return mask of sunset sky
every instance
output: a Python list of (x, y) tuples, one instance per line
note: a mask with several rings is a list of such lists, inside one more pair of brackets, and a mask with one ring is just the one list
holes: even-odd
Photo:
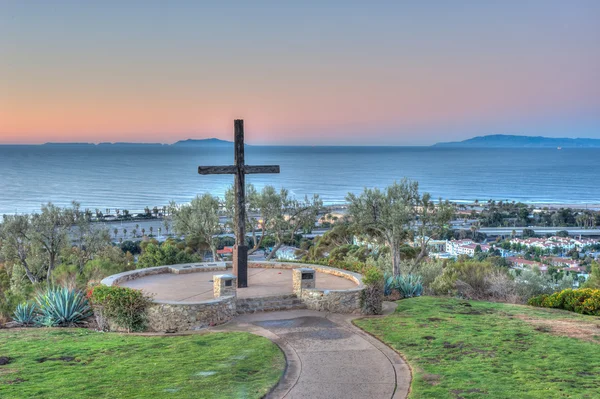
[(248, 142), (255, 144), (419, 145), (496, 133), (569, 137), (600, 137), (600, 0), (410, 1), (300, 1), (291, 6), (281, 1), (64, 1), (0, 0), (0, 143), (87, 142), (123, 141), (171, 143), (181, 139), (215, 137), (230, 140), (234, 118), (245, 118)]

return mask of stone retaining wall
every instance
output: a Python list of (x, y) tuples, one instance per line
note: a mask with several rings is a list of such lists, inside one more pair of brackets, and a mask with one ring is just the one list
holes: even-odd
[(362, 283), (362, 276), (357, 273), (331, 267), (319, 265), (281, 262), (249, 262), (249, 267), (254, 268), (272, 268), (283, 269), (306, 268), (314, 269), (318, 272), (329, 274), (348, 279), (357, 284), (356, 288), (341, 290), (328, 290), (315, 288), (305, 289), (301, 291), (300, 298), (306, 305), (308, 309), (338, 313), (361, 313), (361, 297), (365, 287)]
[[(265, 268), (282, 269), (311, 268), (318, 272), (325, 273), (348, 279), (357, 284), (356, 288), (341, 290), (326, 290), (314, 288), (304, 288), (296, 299), (286, 298), (286, 301), (273, 303), (265, 299), (257, 301), (248, 301), (240, 304), (240, 312), (268, 310), (273, 310), (277, 308), (306, 308), (314, 310), (341, 313), (361, 313), (361, 296), (365, 288), (360, 274), (331, 267), (318, 265), (281, 262), (249, 262), (249, 268)], [(148, 323), (151, 331), (174, 331), (197, 330), (208, 326), (222, 324), (230, 320), (238, 314), (235, 296), (226, 296), (210, 300), (206, 300), (193, 303), (184, 303), (173, 301), (154, 300), (148, 311)], [(107, 277), (101, 283), (108, 286), (117, 285), (127, 281), (151, 275), (166, 273), (172, 273), (176, 274), (213, 271), (224, 272), (232, 267), (231, 262), (209, 263), (162, 266), (130, 271)], [(263, 304), (265, 309), (259, 309)]]
[(222, 324), (229, 321), (237, 315), (236, 308), (235, 297), (230, 296), (196, 303), (186, 303), (163, 301), (156, 301), (148, 308), (148, 324), (151, 331), (171, 332), (191, 330), (198, 330), (210, 326)]

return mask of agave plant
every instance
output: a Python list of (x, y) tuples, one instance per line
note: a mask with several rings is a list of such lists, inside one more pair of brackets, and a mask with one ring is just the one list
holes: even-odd
[(409, 298), (414, 297), (421, 296), (423, 289), (421, 278), (421, 276), (409, 274), (405, 276), (399, 276), (397, 288), (404, 298)]
[(409, 298), (423, 295), (422, 294), (423, 288), (421, 280), (421, 276), (409, 274), (405, 276), (399, 275), (387, 275), (385, 278), (384, 295), (389, 296), (395, 289), (401, 294), (403, 298)]
[(92, 314), (91, 308), (86, 298), (81, 292), (74, 290), (70, 290), (66, 287), (58, 288), (53, 287), (37, 295), (36, 299), (40, 312), (40, 317), (37, 324), (50, 327), (51, 326), (68, 325), (80, 322)]
[(33, 324), (37, 316), (36, 307), (35, 303), (22, 303), (16, 306), (14, 313), (13, 320), (21, 325), (28, 325)]

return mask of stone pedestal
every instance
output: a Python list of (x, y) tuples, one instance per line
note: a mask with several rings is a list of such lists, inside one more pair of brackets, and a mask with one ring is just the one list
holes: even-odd
[(316, 280), (316, 273), (314, 269), (306, 268), (296, 268), (292, 270), (293, 276), (293, 292), (298, 296), (300, 296), (303, 289), (314, 289)]
[(215, 298), (230, 296), (236, 297), (237, 281), (237, 277), (233, 275), (229, 274), (224, 274), (220, 275), (213, 275), (213, 290)]

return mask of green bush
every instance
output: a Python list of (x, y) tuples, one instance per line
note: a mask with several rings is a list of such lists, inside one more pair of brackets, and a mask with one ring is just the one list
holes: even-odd
[(488, 280), (496, 270), (490, 262), (486, 261), (465, 260), (450, 263), (445, 267), (442, 274), (436, 278), (431, 287), (434, 292), (438, 295), (443, 295), (452, 294), (471, 299), (486, 299), (488, 296), (487, 292), (490, 285)]
[(594, 289), (585, 288), (581, 289), (568, 289), (549, 295), (542, 295), (530, 298), (528, 304), (533, 306), (562, 309), (571, 311), (582, 314), (593, 315), (600, 316), (600, 289)]
[(363, 283), (366, 285), (377, 285), (382, 283), (383, 281), (383, 274), (378, 268), (374, 267), (368, 267), (365, 271), (363, 277)]
[(80, 291), (72, 290), (66, 287), (52, 287), (36, 295), (35, 299), (38, 308), (39, 316), (36, 320), (37, 324), (49, 327), (60, 326), (69, 326), (81, 322), (92, 314), (88, 301)]
[(105, 319), (109, 325), (114, 325), (129, 332), (136, 331), (145, 331), (147, 324), (147, 316), (146, 312), (147, 308), (151, 302), (151, 298), (147, 296), (141, 291), (125, 287), (99, 285), (94, 287), (88, 292), (88, 296), (94, 306), (94, 311), (96, 314), (99, 326), (103, 330), (106, 326)]
[(546, 299), (548, 296), (548, 294), (542, 294), (537, 296), (531, 297), (528, 301), (528, 305), (533, 306), (539, 307), (543, 307), (543, 304)]
[(382, 272), (377, 267), (371, 266), (366, 268), (363, 275), (363, 282), (366, 286), (366, 289), (362, 292), (361, 301), (361, 306), (363, 314), (376, 315), (382, 313), (382, 308), (384, 276)]

